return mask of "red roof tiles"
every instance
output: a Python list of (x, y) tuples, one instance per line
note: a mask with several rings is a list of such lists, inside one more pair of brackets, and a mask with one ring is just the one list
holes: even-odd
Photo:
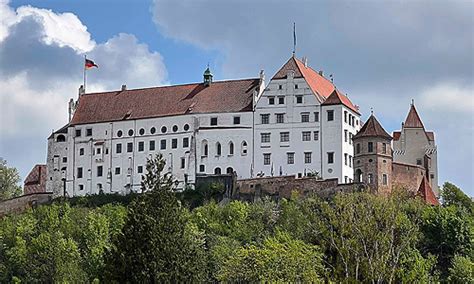
[(364, 124), (360, 130), (352, 139), (356, 139), (362, 137), (383, 137), (388, 139), (392, 139), (392, 138), (384, 129), (377, 120), (374, 115), (371, 115), (367, 121)]
[(259, 85), (259, 79), (245, 79), (241, 80), (217, 81), (206, 87), (201, 83), (127, 90), (86, 94), (80, 96), (77, 109), (69, 125), (115, 121), (127, 119), (137, 119), (178, 115), (194, 113), (235, 112), (248, 111), (252, 110), (253, 93)]
[(424, 126), (418, 114), (414, 105), (415, 104), (411, 104), (410, 110), (405, 121), (404, 126), (406, 128), (424, 128)]
[(352, 104), (348, 97), (340, 93), (339, 90), (335, 89), (332, 93), (322, 104), (323, 105), (333, 105), (342, 104), (344, 105), (353, 111), (359, 114), (358, 108)]
[(34, 166), (34, 167), (31, 171), (26, 178), (24, 182), (24, 195), (28, 194), (41, 192), (45, 192), (46, 190), (46, 165), (41, 165), (39, 164)]
[(427, 204), (434, 205), (440, 205), (440, 204), (433, 191), (426, 177), (423, 177), (423, 179), (420, 184), (419, 188), (416, 195), (421, 197)]

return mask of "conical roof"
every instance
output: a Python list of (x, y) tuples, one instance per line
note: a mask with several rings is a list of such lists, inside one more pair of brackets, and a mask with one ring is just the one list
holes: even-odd
[(407, 117), (405, 121), (404, 126), (406, 128), (424, 128), (424, 126), (421, 120), (413, 103), (412, 103)]
[(381, 137), (392, 140), (392, 138), (384, 129), (378, 121), (373, 114), (372, 114), (360, 130), (353, 138), (354, 139), (360, 138), (363, 137)]

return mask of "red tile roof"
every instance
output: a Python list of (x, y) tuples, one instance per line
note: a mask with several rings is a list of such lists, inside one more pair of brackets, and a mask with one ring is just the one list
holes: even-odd
[(420, 184), (419, 188), (416, 195), (421, 197), (427, 204), (434, 205), (440, 205), (440, 204), (433, 191), (426, 177), (423, 177), (423, 179)]
[(34, 167), (31, 171), (26, 178), (24, 182), (24, 195), (28, 194), (42, 192), (46, 192), (46, 165), (41, 165), (39, 164), (34, 166)]
[(322, 104), (323, 105), (335, 105), (342, 104), (344, 105), (353, 111), (359, 114), (358, 108), (352, 104), (348, 97), (340, 93), (338, 89), (335, 89), (332, 93)]
[[(287, 77), (288, 71), (294, 71), (294, 78), (304, 78), (307, 83), (313, 92), (318, 98), (321, 103), (330, 97), (336, 89), (333, 83), (322, 75), (308, 66), (305, 66), (305, 64), (294, 56), (292, 56), (280, 69), (273, 77), (272, 79), (284, 79)], [(352, 103), (347, 96), (343, 95), (337, 90), (337, 94), (340, 98), (338, 104), (342, 103), (357, 113), (359, 113), (358, 110)]]
[(406, 128), (424, 128), (424, 126), (420, 118), (414, 105), (415, 104), (411, 104), (410, 110), (405, 121), (404, 126)]
[(241, 80), (217, 81), (206, 87), (201, 83), (127, 90), (85, 94), (80, 96), (77, 109), (69, 125), (115, 121), (127, 119), (137, 119), (178, 115), (194, 113), (235, 112), (252, 111), (253, 92), (259, 87), (259, 79), (243, 79)]
[[(393, 135), (393, 139), (396, 141), (398, 141), (401, 135), (401, 132), (399, 131), (394, 131), (392, 135)], [(434, 141), (434, 132), (431, 131), (427, 131), (425, 132), (429, 140), (430, 141)]]
[(392, 133), (393, 139), (394, 141), (398, 141), (401, 135), (401, 132), (399, 131), (395, 131)]
[(374, 115), (371, 115), (367, 121), (364, 124), (360, 130), (352, 139), (356, 139), (362, 137), (381, 137), (386, 138), (391, 140), (392, 138), (384, 129), (377, 120)]

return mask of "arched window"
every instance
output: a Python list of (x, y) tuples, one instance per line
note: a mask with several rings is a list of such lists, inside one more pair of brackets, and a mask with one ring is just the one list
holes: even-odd
[(231, 140), (231, 142), (229, 142), (229, 155), (233, 155), (234, 153), (234, 144)]
[(215, 167), (214, 174), (219, 175), (221, 174), (221, 168), (217, 167), (216, 169)]
[(229, 174), (233, 174), (234, 171), (232, 167), (228, 167), (226, 170), (226, 173)]
[(56, 142), (65, 142), (66, 140), (64, 135), (58, 135), (56, 139)]
[(208, 145), (207, 140), (203, 140), (202, 143), (202, 155), (207, 157), (208, 155)]
[(248, 146), (246, 141), (244, 141), (243, 140), (242, 145), (241, 155), (247, 155), (248, 150), (247, 148)]
[(362, 182), (362, 171), (359, 169), (357, 169), (355, 175), (355, 182)]
[(220, 143), (218, 141), (216, 144), (216, 152), (219, 157), (222, 153), (222, 148)]

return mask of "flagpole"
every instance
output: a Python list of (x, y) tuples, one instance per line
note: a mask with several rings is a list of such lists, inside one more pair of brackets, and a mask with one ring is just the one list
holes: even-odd
[(295, 23), (294, 21), (293, 30), (293, 40), (294, 38), (293, 47), (293, 57), (295, 56), (296, 50), (296, 30)]
[(83, 71), (83, 82), (84, 94), (86, 91), (86, 66), (85, 66), (87, 58), (86, 59), (86, 55), (84, 55)]

